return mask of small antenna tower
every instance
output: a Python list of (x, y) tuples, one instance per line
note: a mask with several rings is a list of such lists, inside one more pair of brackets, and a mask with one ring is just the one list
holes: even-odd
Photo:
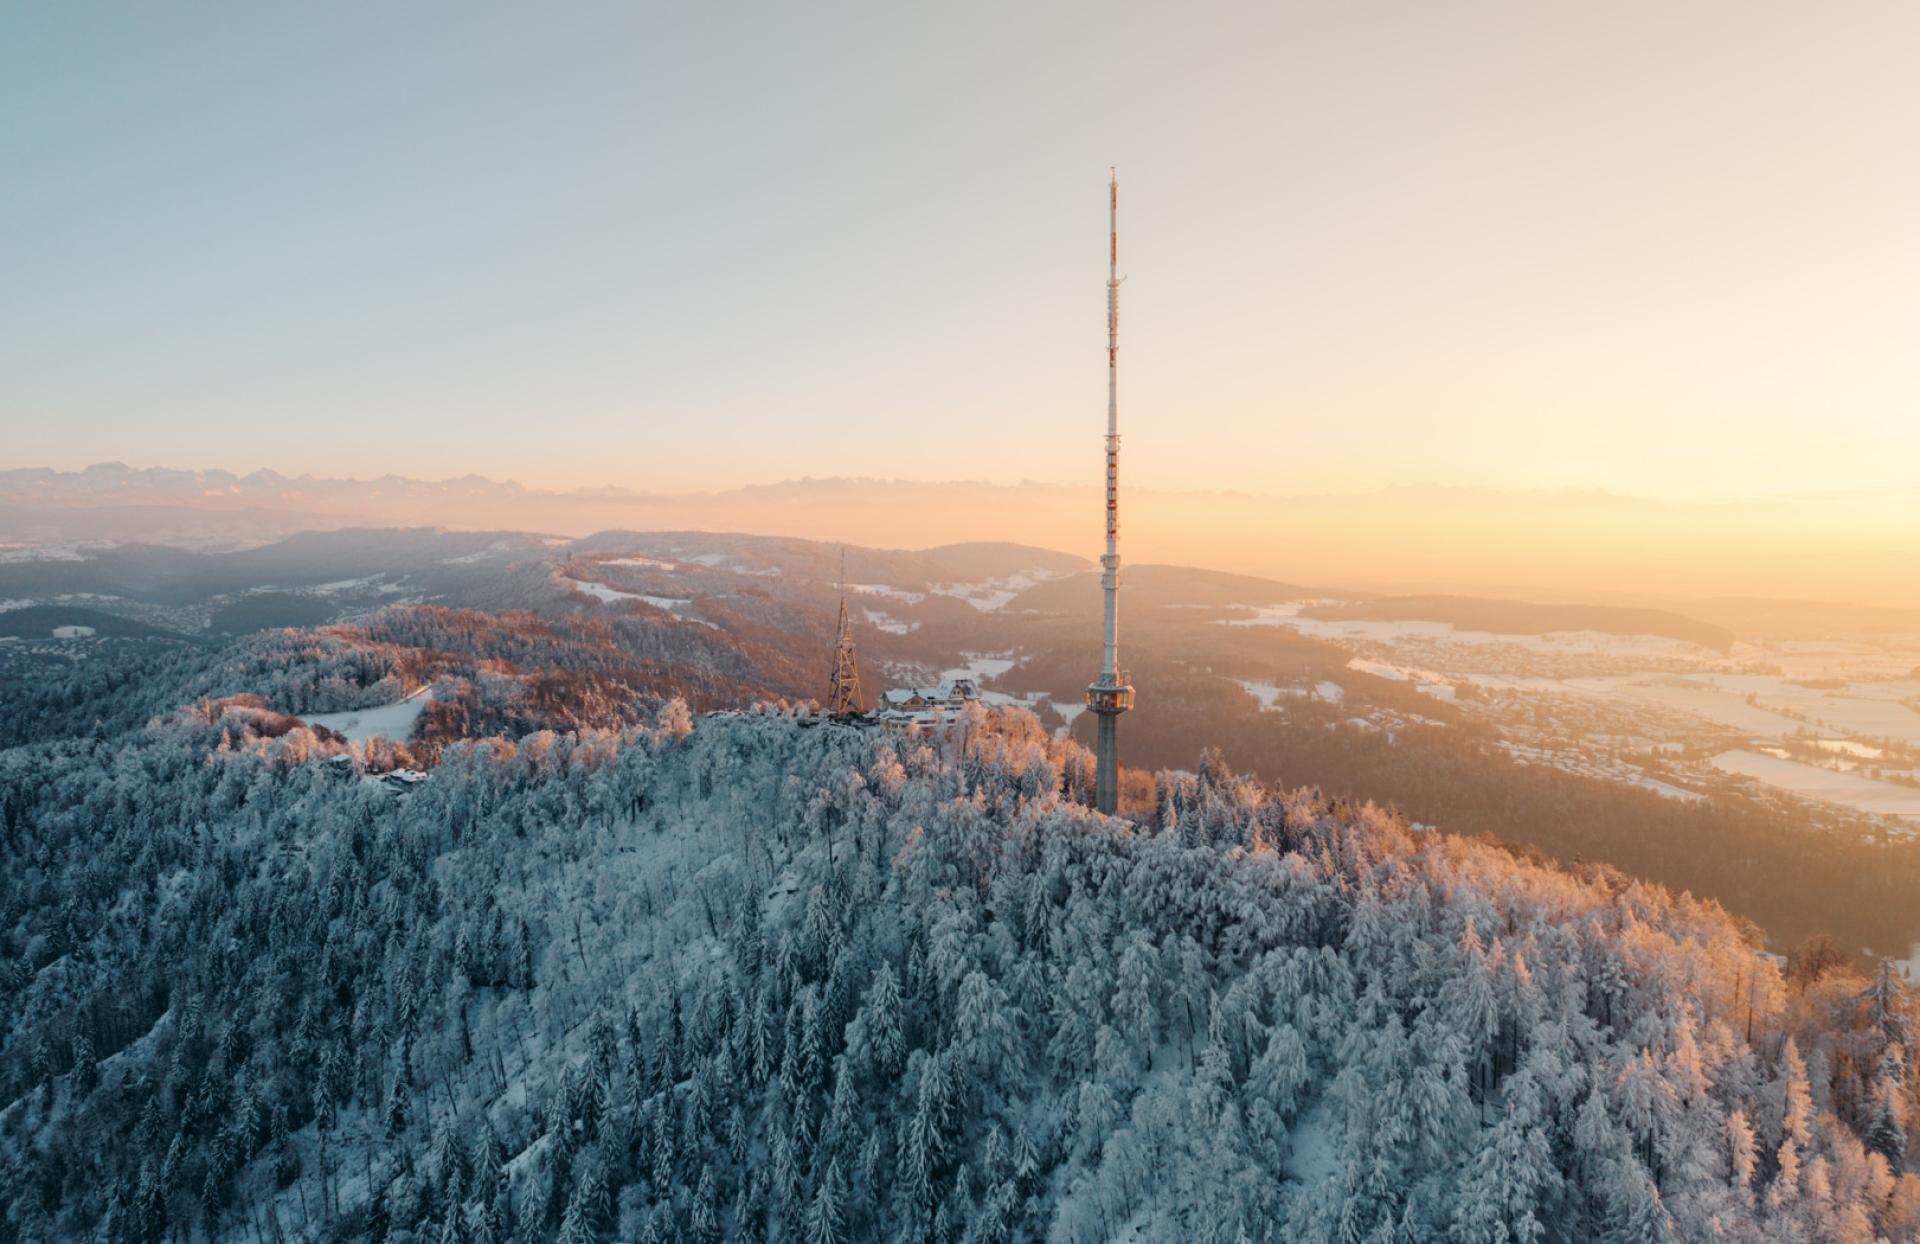
[(828, 715), (837, 720), (845, 720), (862, 714), (861, 692), (852, 633), (847, 606), (844, 547), (841, 551), (840, 597), (832, 677), (829, 694)]

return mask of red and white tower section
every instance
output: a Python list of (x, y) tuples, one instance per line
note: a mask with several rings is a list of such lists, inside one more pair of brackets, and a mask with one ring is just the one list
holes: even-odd
[(1086, 690), (1086, 705), (1097, 719), (1096, 807), (1108, 815), (1117, 812), (1118, 778), (1116, 731), (1118, 716), (1133, 708), (1136, 696), (1126, 671), (1118, 665), (1117, 595), (1119, 586), (1118, 517), (1118, 461), (1120, 440), (1117, 417), (1117, 337), (1119, 288), (1123, 280), (1117, 271), (1117, 179), (1110, 169), (1110, 273), (1107, 288), (1108, 350), (1108, 403), (1105, 448), (1105, 550), (1101, 559), (1104, 600), (1103, 655), (1099, 676)]

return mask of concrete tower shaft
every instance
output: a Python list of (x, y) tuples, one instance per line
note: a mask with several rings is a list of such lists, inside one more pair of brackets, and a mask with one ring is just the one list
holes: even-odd
[(1118, 462), (1120, 441), (1117, 414), (1117, 341), (1119, 289), (1123, 281), (1117, 270), (1117, 177), (1110, 168), (1109, 199), (1110, 215), (1109, 278), (1107, 285), (1108, 353), (1108, 404), (1105, 446), (1105, 548), (1101, 559), (1104, 602), (1102, 663), (1098, 677), (1086, 690), (1086, 703), (1097, 719), (1096, 808), (1112, 815), (1118, 808), (1117, 717), (1134, 706), (1134, 689), (1118, 661), (1118, 629), (1117, 596), (1119, 587), (1118, 516)]

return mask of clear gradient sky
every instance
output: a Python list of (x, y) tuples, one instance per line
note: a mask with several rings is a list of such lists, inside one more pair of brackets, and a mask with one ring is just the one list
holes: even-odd
[(1427, 482), (1512, 488), (1577, 487), (1686, 498), (1920, 481), (1920, 4), (1534, 3), (774, 5), (600, 3), (128, 4), (28, 2), (0, 11), (0, 466), (128, 463), (345, 475), (481, 473), (543, 486), (709, 487), (808, 475), (1067, 480), (1095, 478), (1103, 410), (1104, 170), (1117, 163), (1122, 180), (1122, 400), (1127, 480), (1159, 487), (1313, 493)]

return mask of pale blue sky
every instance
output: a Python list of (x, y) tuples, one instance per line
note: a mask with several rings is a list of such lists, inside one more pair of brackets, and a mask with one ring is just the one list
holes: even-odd
[(337, 474), (490, 475), (552, 485), (719, 486), (805, 475), (1094, 479), (1103, 411), (1104, 169), (1120, 165), (1123, 202), (1123, 406), (1130, 482), (1303, 493), (1421, 482), (1715, 494), (1911, 481), (1920, 476), (1920, 81), (1920, 6), (1902, 3), (1116, 5), (108, 4), (20, 1), (0, 12), (0, 465), (78, 466), (96, 460)]

